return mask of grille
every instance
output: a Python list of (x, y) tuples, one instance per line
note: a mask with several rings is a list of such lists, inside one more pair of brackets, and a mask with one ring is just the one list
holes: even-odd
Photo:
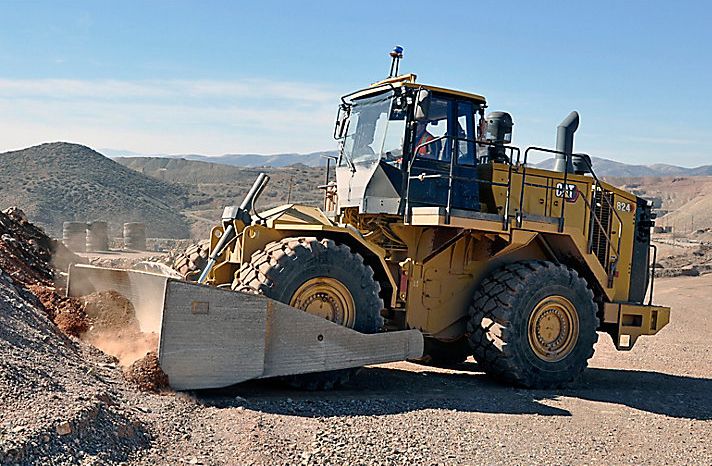
[(598, 220), (593, 219), (591, 233), (591, 252), (595, 254), (603, 267), (608, 270), (610, 258), (608, 240), (606, 234), (610, 238), (611, 228), (611, 207), (613, 199), (613, 193), (603, 190), (597, 190), (594, 197), (593, 213)]

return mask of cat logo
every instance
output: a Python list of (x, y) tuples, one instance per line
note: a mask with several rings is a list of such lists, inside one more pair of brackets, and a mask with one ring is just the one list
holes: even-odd
[(560, 182), (556, 184), (556, 197), (565, 198), (567, 202), (574, 202), (578, 199), (580, 192), (575, 184), (566, 184), (564, 190), (564, 183)]

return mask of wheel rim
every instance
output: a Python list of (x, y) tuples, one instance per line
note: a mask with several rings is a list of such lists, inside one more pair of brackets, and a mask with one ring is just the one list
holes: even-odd
[(539, 302), (530, 315), (528, 329), (529, 343), (536, 356), (547, 362), (556, 362), (562, 360), (572, 352), (578, 339), (579, 329), (579, 321), (575, 306), (566, 298), (558, 295), (554, 295), (545, 298)]
[(353, 328), (355, 321), (355, 306), (353, 298), (348, 289), (338, 280), (328, 277), (318, 277), (309, 280), (300, 286), (294, 294), (289, 304), (308, 313), (319, 316), (343, 326)]

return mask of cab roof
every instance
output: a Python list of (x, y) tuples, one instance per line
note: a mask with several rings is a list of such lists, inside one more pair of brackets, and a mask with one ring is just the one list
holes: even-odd
[(369, 87), (344, 96), (341, 100), (350, 99), (356, 99), (380, 92), (386, 89), (392, 88), (405, 87), (421, 89), (425, 89), (436, 92), (464, 98), (475, 101), (482, 104), (486, 104), (486, 100), (484, 96), (474, 94), (452, 89), (448, 89), (430, 85), (416, 83), (417, 76), (410, 72), (409, 74), (401, 75), (373, 83)]

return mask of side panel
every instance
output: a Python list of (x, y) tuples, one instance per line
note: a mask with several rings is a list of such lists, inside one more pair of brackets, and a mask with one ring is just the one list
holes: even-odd
[[(545, 233), (551, 238), (550, 243), (555, 246), (561, 244), (565, 256), (574, 256), (587, 275), (610, 301), (628, 301), (630, 281), (636, 279), (639, 269), (632, 266), (633, 250), (633, 241), (635, 234), (636, 197), (605, 183), (600, 183), (598, 192), (594, 193), (594, 179), (589, 176), (569, 174), (564, 182), (564, 174), (540, 169), (516, 167), (512, 171), (511, 188), (508, 200), (506, 186), (493, 186), (491, 196), (499, 212), (503, 212), (504, 206), (508, 204), (513, 228), (517, 228), (515, 218), (520, 212), (520, 198), (523, 218), (521, 229)], [(492, 180), (502, 184), (507, 181), (509, 166), (504, 164), (493, 164)], [(563, 231), (559, 231), (559, 220), (563, 212), (564, 221)], [(522, 197), (522, 178), (526, 181)], [(571, 245), (575, 246), (575, 251), (571, 251)], [(596, 213), (592, 214), (592, 207)]]
[(469, 307), (475, 288), (488, 272), (502, 264), (519, 260), (545, 258), (544, 254), (533, 241), (537, 235), (517, 230), (506, 240), (498, 235), (477, 233), (449, 228), (422, 228), (417, 240), (413, 245), (403, 269), (407, 278), (407, 323), (409, 328), (415, 328), (440, 340), (452, 340), (460, 337), (465, 333)]

